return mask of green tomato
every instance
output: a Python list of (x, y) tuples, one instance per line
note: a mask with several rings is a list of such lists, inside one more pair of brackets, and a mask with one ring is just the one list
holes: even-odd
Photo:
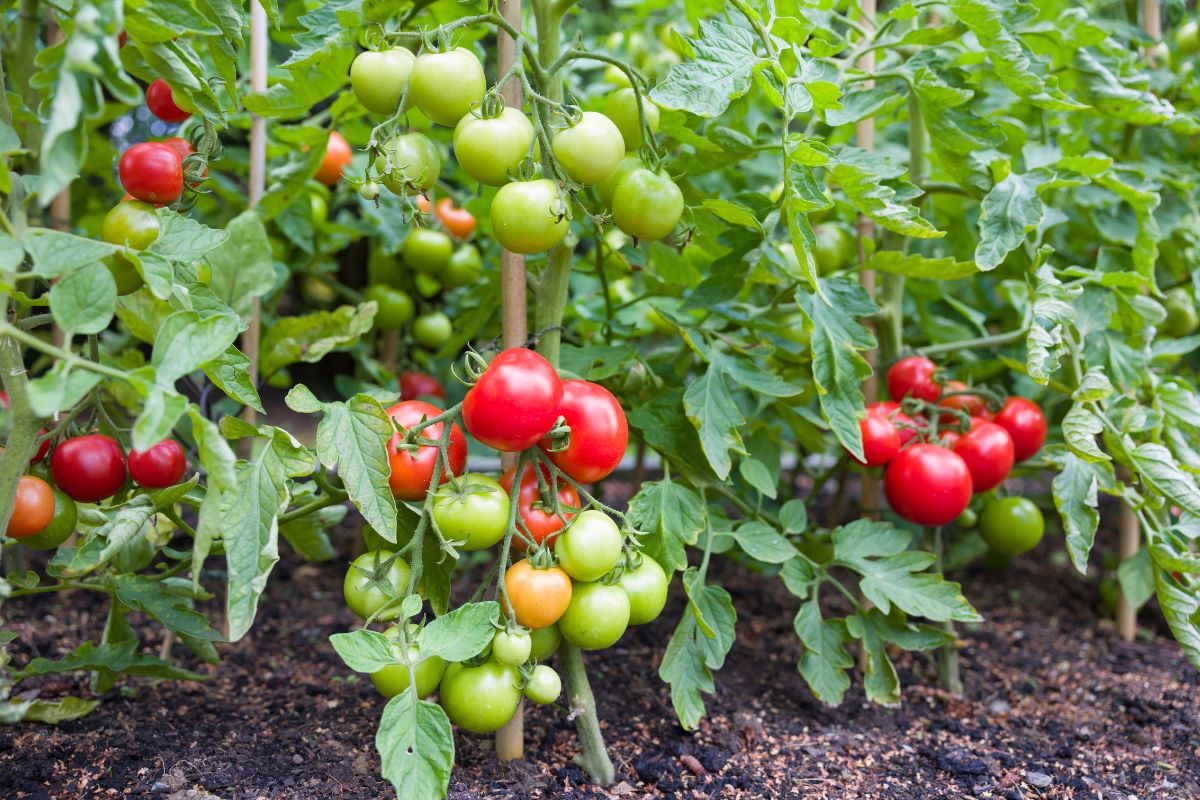
[(419, 295), (424, 298), (430, 299), (436, 296), (441, 292), (443, 287), (441, 281), (431, 275), (421, 273), (417, 273), (414, 277), (414, 285)]
[(835, 225), (818, 225), (813, 229), (816, 240), (813, 255), (819, 273), (823, 276), (828, 275), (847, 266), (856, 256), (856, 242), (845, 230)]
[(530, 657), (534, 660), (541, 662), (545, 661), (556, 653), (561, 642), (561, 634), (556, 623), (545, 627), (532, 629), (530, 633), (532, 644)]
[(975, 527), (978, 523), (978, 514), (969, 507), (961, 513), (956, 521), (959, 527), (964, 530), (969, 530)]
[(598, 510), (590, 509), (577, 515), (555, 542), (555, 553), (563, 570), (577, 581), (589, 582), (597, 580), (612, 570), (620, 559), (624, 540), (618, 527), (608, 515)]
[(648, 169), (640, 168), (632, 171), (623, 178), (614, 193), (612, 203), (613, 218), (619, 228), (628, 235), (643, 241), (658, 241), (672, 232), (680, 220), (684, 209), (684, 199), (681, 191), (665, 172), (656, 174)]
[(434, 122), (446, 126), (454, 126), (471, 110), (472, 104), (482, 101), (486, 88), (486, 81), (482, 65), (474, 53), (461, 47), (445, 52), (426, 52), (416, 58), (411, 72), (409, 101)]
[(117, 204), (106, 214), (101, 227), (101, 239), (106, 243), (130, 247), (135, 250), (144, 250), (158, 238), (161, 227), (154, 206), (149, 203), (138, 200), (129, 200)]
[(388, 609), (377, 617), (382, 620), (395, 618), (400, 613), (400, 602), (395, 602), (407, 588), (410, 575), (409, 566), (403, 559), (396, 557), (387, 568), (382, 567), (396, 554), (388, 550), (378, 550), (365, 553), (352, 562), (344, 581), (344, 596), (348, 607), (361, 619), (368, 619), (387, 604)]
[(406, 272), (405, 265), (398, 255), (387, 255), (380, 249), (373, 249), (368, 256), (367, 266), (368, 284), (384, 284), (397, 288), (403, 288)]
[(635, 155), (627, 155), (622, 158), (617, 167), (609, 177), (597, 186), (597, 190), (605, 206), (611, 209), (614, 194), (617, 186), (630, 172), (643, 167), (642, 161)]
[(364, 300), (377, 302), (378, 308), (374, 322), (375, 327), (380, 330), (398, 330), (411, 319), (414, 311), (414, 305), (410, 296), (403, 291), (383, 284), (375, 284), (368, 287), (364, 295)]
[(437, 311), (419, 316), (413, 324), (413, 337), (421, 345), (432, 350), (436, 350), (442, 347), (450, 338), (453, 332), (453, 326), (449, 317), (442, 312)]
[(310, 182), (307, 196), (309, 203), (310, 222), (315, 231), (328, 221), (328, 189), (315, 182)]
[(1175, 34), (1175, 39), (1176, 47), (1181, 55), (1190, 55), (1200, 51), (1200, 24), (1195, 20), (1189, 20), (1177, 28)]
[(59, 489), (52, 487), (54, 506), (51, 522), (42, 530), (36, 534), (19, 540), (21, 545), (30, 549), (43, 550), (55, 549), (68, 539), (75, 531), (78, 518), (78, 511), (75, 501)]
[[(616, 126), (620, 131), (626, 151), (635, 151), (642, 146), (643, 139), (638, 110), (637, 96), (633, 88), (623, 88), (610, 94), (603, 112)], [(660, 114), (658, 107), (647, 99), (643, 99), (642, 105), (650, 130), (655, 133), (659, 128)]]
[(1178, 338), (1189, 335), (1195, 331), (1200, 325), (1200, 317), (1197, 313), (1196, 303), (1188, 287), (1179, 286), (1169, 290), (1166, 294), (1164, 305), (1167, 313), (1166, 319), (1162, 324), (1162, 328), (1169, 336)]
[(446, 270), (450, 262), (454, 248), (452, 239), (445, 233), (427, 228), (415, 228), (410, 232), (403, 245), (402, 250), (405, 263), (418, 272), (435, 275), (439, 275)]
[(981, 536), (993, 552), (1006, 556), (1018, 556), (1034, 548), (1040, 541), (1044, 532), (1044, 519), (1041, 511), (1032, 501), (1021, 497), (1009, 497), (1001, 499), (992, 499), (987, 502), (980, 517), (979, 528)]
[(588, 111), (583, 113), (579, 122), (572, 126), (560, 130), (554, 137), (552, 146), (554, 154), (568, 176), (584, 185), (600, 184), (609, 178), (617, 169), (625, 154), (625, 147), (621, 132), (613, 121), (602, 114)]
[(669, 579), (662, 567), (654, 560), (644, 555), (637, 569), (625, 571), (617, 584), (630, 599), (630, 626), (645, 624), (657, 618), (664, 608), (667, 600)]
[[(434, 655), (422, 661), (419, 644), (409, 644), (406, 649), (399, 641), (399, 628), (393, 627), (384, 632), (388, 637), (395, 640), (392, 647), (397, 660), (403, 660), (407, 657), (408, 662), (418, 662), (413, 669), (415, 675), (418, 697), (425, 698), (437, 689), (446, 667), (445, 660)], [(410, 682), (409, 668), (405, 662), (384, 667), (371, 674), (372, 683), (383, 696), (390, 698), (400, 694), (408, 689)]]
[(415, 55), (401, 46), (382, 51), (370, 51), (359, 54), (350, 65), (350, 85), (360, 103), (368, 110), (377, 114), (392, 115), (395, 111), (414, 67)]
[(366, 181), (359, 186), (358, 193), (361, 198), (369, 202), (376, 201), (379, 197), (381, 192), (379, 184), (373, 181)]
[(435, 186), (442, 170), (442, 156), (436, 144), (422, 133), (409, 133), (395, 136), (388, 151), (376, 157), (375, 167), (384, 185), (395, 194), (403, 195), (411, 191), (425, 191)]
[(510, 666), (520, 666), (529, 660), (532, 648), (532, 641), (529, 633), (521, 632), (498, 631), (494, 637), (492, 643), (492, 656), (499, 663)]
[(439, 697), (442, 706), (452, 723), (465, 730), (476, 733), (488, 733), (498, 730), (511, 720), (519, 705), (522, 695), (519, 687), (521, 677), (515, 668), (490, 660), (480, 665), (471, 667), (456, 663), (448, 666), (441, 681)]
[(475, 473), (469, 473), (439, 486), (433, 501), (432, 516), (442, 537), (449, 541), (463, 541), (457, 548), (466, 551), (476, 551), (491, 547), (502, 539), (507, 529), (510, 510), (510, 497), (495, 479)]
[(562, 687), (561, 680), (557, 672), (548, 666), (539, 664), (532, 671), (524, 690), (525, 696), (535, 703), (542, 705), (553, 703), (561, 695)]
[(465, 114), (456, 125), (453, 137), (453, 146), (455, 157), (459, 164), (472, 178), (486, 185), (500, 186), (510, 182), (510, 173), (516, 171), (529, 152), (533, 137), (533, 127), (528, 118), (518, 109), (506, 106), (498, 117), (487, 119), (472, 114)]
[(617, 586), (611, 586), (600, 583), (584, 583), (574, 582), (572, 589), (572, 595), (569, 605), (558, 623), (562, 635), (567, 641), (584, 650), (596, 650), (605, 649), (617, 642), (628, 627), (631, 607), (628, 595)]
[(570, 220), (566, 217), (569, 207), (553, 181), (545, 179), (509, 183), (500, 188), (493, 199), (490, 212), (494, 236), (504, 248), (514, 253), (529, 254), (546, 251), (561, 243), (569, 232)]
[(454, 287), (473, 285), (478, 281), (482, 273), (483, 267), (482, 259), (478, 250), (474, 246), (467, 244), (457, 248), (451, 257), (449, 265), (445, 272), (444, 277), (447, 285)]
[(338, 298), (336, 290), (325, 281), (315, 275), (305, 275), (302, 280), (300, 288), (302, 297), (310, 304), (319, 306), (328, 307), (334, 304)]

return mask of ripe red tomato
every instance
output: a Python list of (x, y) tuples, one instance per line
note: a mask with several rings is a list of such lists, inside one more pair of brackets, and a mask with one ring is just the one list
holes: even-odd
[(960, 438), (953, 448), (966, 464), (971, 475), (973, 491), (977, 493), (988, 491), (1003, 482), (1011, 470), (1014, 462), (1014, 447), (1012, 438), (1005, 429), (995, 423), (973, 417), (971, 429)]
[[(390, 469), (389, 483), (393, 494), (397, 499), (412, 502), (423, 500), (431, 485), (438, 452), (436, 445), (421, 445), (414, 450), (402, 449), (404, 434), (398, 431), (390, 439), (387, 446)], [(416, 400), (401, 401), (387, 409), (387, 413), (402, 432), (443, 411), (428, 403)], [(447, 453), (448, 467), (455, 476), (465, 471), (467, 457), (466, 439), (458, 425), (452, 424)], [(439, 441), (443, 432), (442, 422), (426, 427), (421, 433), (422, 438)], [(439, 482), (447, 482), (450, 476), (442, 472)]]
[(182, 159), (175, 148), (162, 142), (144, 142), (132, 146), (122, 154), (118, 166), (119, 178), (124, 189), (135, 198), (154, 204), (169, 204), (178, 199), (183, 190), (183, 178)]
[(399, 374), (399, 385), (402, 400), (411, 400), (423, 397), (437, 397), (444, 401), (446, 397), (443, 385), (434, 377), (420, 371), (408, 371)]
[[(951, 409), (965, 411), (969, 416), (976, 417), (981, 416), (985, 410), (985, 401), (981, 395), (971, 394), (957, 394), (970, 388), (965, 383), (955, 380), (950, 380), (942, 388), (942, 394), (938, 402), (939, 406)], [(957, 414), (944, 414), (941, 418), (944, 422), (957, 419)]]
[(327, 186), (332, 186), (340, 180), (344, 167), (350, 164), (352, 157), (352, 151), (346, 139), (337, 131), (331, 131), (328, 138), (326, 150), (320, 166), (315, 176), (316, 180)]
[(901, 444), (901, 435), (891, 420), (879, 410), (868, 410), (860, 425), (865, 460), (855, 459), (858, 463), (873, 467), (885, 465), (894, 458), (899, 451)]
[(181, 159), (185, 159), (195, 151), (189, 141), (181, 137), (170, 137), (161, 141), (162, 143), (171, 147), (179, 153)]
[(19, 479), (11, 515), (6, 530), (6, 536), (16, 539), (21, 539), (34, 536), (46, 528), (52, 522), (55, 503), (53, 490), (42, 478), (26, 474)]
[[(518, 512), (528, 532), (537, 543), (541, 543), (550, 538), (547, 544), (553, 544), (555, 534), (563, 528), (566, 521), (570, 521), (575, 513), (566, 509), (577, 509), (581, 507), (579, 495), (573, 487), (566, 483), (559, 483), (557, 497), (559, 504), (564, 510), (561, 517), (553, 513), (552, 509), (534, 508), (532, 504), (541, 502), (539, 483), (531, 465), (526, 464), (523, 470), (518, 498)], [(500, 478), (499, 482), (506, 492), (511, 493), (516, 468), (507, 470)], [(542, 474), (547, 486), (551, 486), (551, 476), (544, 468)], [(520, 539), (514, 537), (513, 544), (520, 549), (525, 549), (525, 543)]]
[(571, 429), (569, 445), (564, 450), (551, 451), (552, 442), (548, 437), (538, 444), (557, 467), (579, 483), (594, 483), (609, 475), (619, 464), (628, 444), (628, 428), (625, 415), (618, 401), (606, 388), (592, 382), (580, 380), (562, 381), (563, 394), (559, 412)]
[(496, 356), (466, 395), (463, 406), (463, 420), (468, 432), (485, 445), (504, 452), (516, 452), (529, 448), (545, 436), (554, 426), (559, 416), (563, 393), (562, 383), (553, 367), (540, 354), (525, 348), (510, 348)]
[[(39, 463), (44, 459), (50, 448), (50, 441), (48, 438), (40, 444), (34, 456), (31, 458), (30, 463)], [(8, 395), (6, 391), (0, 390), (0, 408), (7, 410), (9, 407)], [(44, 427), (39, 430), (39, 436), (44, 436), (49, 432)], [(3, 448), (0, 448), (0, 452), (3, 452)]]
[(446, 197), (437, 202), (435, 206), (435, 214), (450, 234), (461, 240), (468, 238), (476, 227), (476, 218), (468, 211), (462, 208), (455, 208), (452, 198)]
[(180, 444), (174, 440), (167, 439), (157, 443), (145, 451), (131, 450), (128, 459), (128, 467), (131, 478), (141, 486), (154, 489), (164, 488), (178, 484), (182, 478), (187, 466), (186, 454)]
[(901, 447), (906, 444), (917, 434), (917, 427), (924, 428), (924, 419), (919, 422), (902, 411), (899, 403), (894, 401), (880, 401), (866, 406), (867, 413), (880, 413), (893, 423), (899, 435)]
[(165, 122), (172, 123), (179, 123), (191, 116), (189, 112), (178, 107), (174, 100), (172, 89), (164, 79), (158, 78), (150, 84), (145, 93), (147, 106), (154, 115)]
[(906, 520), (924, 526), (944, 525), (956, 519), (969, 504), (972, 493), (971, 475), (964, 460), (951, 450), (930, 443), (917, 443), (902, 451), (891, 461), (885, 474), (884, 484), (886, 497), (893, 511)]
[(919, 356), (911, 356), (901, 359), (891, 366), (887, 374), (887, 386), (892, 400), (899, 401), (908, 396), (914, 397), (931, 402), (937, 401), (941, 391), (933, 376), (937, 367), (927, 358)]
[(51, 471), (55, 484), (73, 500), (86, 503), (98, 502), (113, 496), (122, 488), (126, 479), (126, 462), (125, 455), (120, 445), (110, 437), (99, 434), (92, 434), (69, 439), (59, 445), (51, 456)]
[(1002, 408), (995, 416), (993, 421), (1005, 429), (1011, 437), (1014, 445), (1014, 453), (1016, 461), (1022, 461), (1030, 458), (1038, 452), (1046, 439), (1047, 427), (1045, 416), (1039, 407), (1027, 399), (1018, 397), (1010, 397)]

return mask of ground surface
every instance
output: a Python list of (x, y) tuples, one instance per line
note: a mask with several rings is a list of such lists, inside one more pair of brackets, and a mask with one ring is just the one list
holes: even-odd
[[(576, 742), (563, 708), (534, 708), (527, 715), (527, 760), (500, 768), (482, 738), (461, 736), (451, 798), (888, 798), (1200, 798), (1200, 679), (1161, 630), (1134, 644), (1120, 644), (1094, 612), (1096, 587), (1057, 563), (1046, 544), (1005, 572), (974, 571), (963, 576), (966, 592), (988, 619), (985, 626), (964, 632), (964, 699), (943, 696), (924, 656), (902, 657), (898, 663), (906, 691), (901, 709), (871, 707), (857, 689), (843, 707), (830, 709), (813, 701), (794, 667), (800, 650), (790, 625), (795, 605), (782, 587), (728, 566), (715, 575), (732, 593), (739, 613), (738, 639), (708, 701), (709, 716), (695, 733), (681, 732), (656, 669), (682, 601), (675, 596), (660, 622), (631, 632), (613, 649), (588, 659), (619, 782), (606, 793), (591, 788), (570, 761)], [(303, 565), (286, 559), (274, 576), (254, 630), (243, 642), (225, 649), (226, 660), (207, 685), (129, 681), (88, 718), (58, 727), (28, 725), (0, 728), (0, 798), (79, 798), (108, 797), (361, 799), (392, 797), (379, 775), (372, 734), (383, 703), (368, 681), (350, 679), (326, 639), (355, 622), (340, 602), (341, 565)], [(6, 604), (7, 627), (19, 629), (15, 663), (98, 634), (103, 618), (92, 597), (79, 593), (62, 599), (28, 598)], [(48, 696), (83, 690), (82, 678), (48, 678), (38, 687)]]

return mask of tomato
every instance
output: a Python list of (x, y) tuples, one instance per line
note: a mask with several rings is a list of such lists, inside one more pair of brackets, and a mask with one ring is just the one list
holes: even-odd
[[(414, 502), (424, 500), (431, 484), (438, 454), (437, 445), (421, 444), (414, 450), (404, 446), (404, 432), (424, 420), (443, 413), (437, 407), (418, 400), (401, 401), (387, 409), (387, 414), (400, 430), (392, 435), (387, 446), (389, 458), (389, 485), (394, 496), (401, 501)], [(452, 424), (448, 442), (447, 459), (450, 472), (456, 476), (465, 470), (467, 456), (466, 438), (457, 424)], [(435, 423), (421, 431), (420, 437), (439, 442), (443, 432), (443, 423)], [(447, 482), (450, 476), (442, 472), (439, 482)]]
[(1167, 313), (1166, 319), (1162, 324), (1162, 329), (1170, 336), (1178, 338), (1190, 335), (1200, 326), (1200, 315), (1198, 315), (1195, 300), (1190, 290), (1184, 287), (1175, 287), (1166, 293), (1164, 305)]
[[(322, 184), (314, 180), (309, 182), (306, 187), (306, 195), (309, 202), (309, 218), (314, 229), (318, 230), (328, 220), (328, 208), (329, 190)], [(282, 253), (277, 253), (273, 245), (273, 256), (278, 260), (286, 262), (286, 258), (280, 257), (287, 253), (286, 244), (282, 243)]]
[(55, 549), (68, 539), (75, 531), (78, 518), (78, 511), (75, 502), (59, 489), (55, 488), (53, 492), (53, 516), (48, 525), (39, 532), (21, 539), (22, 546), (32, 549), (43, 550)]
[(394, 47), (386, 50), (364, 52), (356, 56), (350, 67), (350, 85), (357, 99), (367, 110), (377, 114), (390, 115), (396, 112), (402, 94), (409, 81), (415, 59), (413, 52), (401, 47)]
[(618, 401), (606, 388), (592, 382), (580, 380), (562, 380), (562, 398), (558, 412), (571, 429), (568, 445), (565, 449), (554, 451), (552, 438), (545, 438), (538, 444), (556, 466), (579, 483), (593, 483), (606, 477), (619, 465), (628, 444), (628, 429), (626, 417)]
[(410, 578), (410, 569), (408, 564), (389, 550), (377, 550), (362, 554), (352, 562), (346, 574), (343, 585), (345, 602), (352, 612), (362, 619), (366, 620), (377, 614), (380, 620), (394, 619), (400, 612), (400, 601), (407, 589)]
[(643, 554), (641, 564), (635, 569), (624, 571), (616, 585), (629, 597), (630, 607), (629, 626), (645, 624), (657, 618), (664, 608), (667, 600), (669, 579), (661, 565), (656, 561)]
[(554, 547), (561, 568), (577, 581), (595, 581), (610, 572), (620, 560), (624, 539), (615, 523), (606, 513), (589, 508), (575, 517), (556, 541)]
[(1200, 24), (1195, 20), (1189, 20), (1177, 28), (1175, 32), (1175, 42), (1178, 52), (1182, 55), (1190, 55), (1200, 51)]
[(495, 633), (492, 643), (492, 656), (499, 663), (511, 666), (521, 666), (529, 660), (532, 648), (532, 640), (528, 633), (517, 631), (512, 632), (506, 630)]
[(402, 248), (402, 255), (408, 265), (419, 272), (430, 274), (437, 274), (443, 272), (449, 264), (453, 251), (453, 242), (447, 234), (426, 228), (414, 228), (407, 236)]
[(969, 530), (975, 527), (978, 523), (978, 516), (976, 512), (970, 508), (962, 512), (956, 521), (957, 525), (964, 530)]
[[(31, 464), (39, 463), (44, 459), (50, 448), (50, 440), (46, 439), (40, 443), (32, 458), (30, 460)], [(8, 395), (6, 391), (0, 390), (0, 408), (7, 410), (9, 407)], [(39, 437), (44, 436), (49, 432), (44, 427), (39, 430)], [(0, 454), (4, 452), (4, 448), (0, 447)]]
[[(437, 689), (446, 669), (446, 662), (441, 657), (432, 656), (422, 661), (419, 644), (410, 644), (406, 647), (399, 642), (399, 629), (393, 626), (384, 633), (395, 640), (392, 647), (398, 661), (407, 658), (409, 662), (417, 662), (413, 668), (418, 696), (422, 698), (427, 697)], [(382, 695), (389, 698), (399, 695), (408, 689), (411, 680), (408, 666), (405, 662), (384, 667), (371, 674), (371, 681)]]
[(88, 503), (100, 501), (114, 496), (124, 485), (126, 477), (126, 464), (124, 452), (115, 440), (101, 434), (91, 434), (69, 439), (57, 446), (51, 457), (51, 471), (55, 484), (75, 501)]
[(413, 66), (410, 80), (409, 101), (435, 123), (446, 126), (455, 126), (471, 109), (473, 104), (482, 101), (486, 88), (486, 81), (482, 65), (475, 54), (463, 48), (458, 48), (445, 52), (426, 52), (417, 57)]
[(868, 410), (864, 418), (860, 420), (860, 426), (865, 460), (861, 461), (855, 458), (858, 463), (872, 467), (881, 466), (888, 463), (899, 451), (901, 444), (901, 436), (895, 425), (883, 412)]
[(542, 628), (531, 629), (530, 634), (532, 644), (531, 651), (531, 659), (541, 662), (546, 660), (555, 654), (561, 642), (561, 635), (556, 624), (552, 624)]
[(977, 493), (988, 491), (997, 486), (1006, 479), (1014, 463), (1013, 440), (1005, 429), (994, 423), (974, 417), (971, 429), (960, 437), (952, 448), (965, 462), (971, 475), (973, 491)]
[(451, 337), (453, 333), (453, 324), (447, 315), (440, 311), (436, 311), (419, 316), (413, 324), (413, 336), (417, 343), (432, 350), (436, 350), (442, 347)]
[(531, 629), (543, 628), (555, 624), (567, 609), (572, 597), (572, 583), (568, 575), (559, 567), (535, 569), (527, 559), (522, 559), (510, 565), (505, 576), (505, 588), (517, 623)]
[(180, 483), (187, 467), (187, 460), (183, 448), (177, 441), (169, 439), (159, 442), (145, 451), (132, 450), (129, 454), (128, 465), (130, 477), (141, 486), (152, 489), (166, 488)]
[(813, 230), (816, 239), (813, 254), (818, 271), (821, 275), (828, 275), (841, 269), (853, 262), (857, 255), (857, 247), (854, 238), (841, 227), (834, 225), (817, 225)]
[(546, 179), (508, 183), (500, 188), (493, 199), (490, 214), (494, 237), (506, 249), (514, 253), (529, 254), (546, 251), (561, 243), (569, 232), (568, 204), (553, 181)]
[(515, 668), (490, 660), (478, 666), (467, 666), (456, 663), (447, 668), (440, 685), (439, 700), (450, 721), (462, 729), (479, 734), (494, 732), (508, 723), (516, 712), (521, 700), (520, 675)]
[(413, 282), (418, 294), (427, 299), (437, 296), (442, 290), (442, 283), (431, 275), (423, 273), (416, 273), (413, 277)]
[(145, 93), (147, 107), (153, 114), (164, 122), (173, 123), (179, 123), (190, 117), (190, 112), (182, 109), (175, 102), (172, 89), (164, 79), (158, 78), (149, 85)]
[(132, 146), (123, 153), (118, 164), (119, 179), (124, 189), (134, 198), (155, 204), (169, 204), (178, 199), (183, 190), (183, 177), (182, 160), (178, 152), (170, 146), (161, 142), (143, 142)]
[(450, 197), (444, 197), (435, 204), (435, 214), (451, 235), (460, 240), (465, 240), (471, 235), (476, 226), (476, 217), (465, 209), (456, 207)]
[(360, 197), (364, 200), (370, 202), (377, 201), (381, 193), (380, 185), (373, 181), (366, 181), (359, 186), (357, 191)]
[(445, 390), (440, 381), (426, 373), (414, 371), (401, 372), (398, 378), (402, 400), (411, 400), (423, 397), (435, 397), (444, 401), (446, 397)]
[(488, 548), (502, 540), (508, 528), (510, 501), (508, 493), (495, 479), (479, 474), (469, 473), (440, 486), (433, 502), (432, 517), (442, 537), (446, 540), (463, 543), (456, 546), (461, 550), (472, 551)]
[(463, 245), (454, 251), (444, 275), (446, 282), (449, 286), (456, 287), (471, 285), (477, 282), (481, 275), (483, 268), (482, 259), (477, 249), (470, 245)]
[(1047, 427), (1045, 416), (1038, 406), (1025, 398), (1010, 397), (993, 419), (995, 423), (1007, 430), (1013, 440), (1015, 461), (1023, 461), (1029, 459), (1038, 452), (1046, 439)]
[(886, 379), (889, 393), (893, 400), (898, 402), (909, 396), (936, 403), (942, 390), (933, 377), (937, 368), (930, 359), (920, 356), (910, 356), (898, 360), (888, 371)]
[(511, 181), (510, 174), (515, 173), (529, 153), (533, 137), (533, 126), (527, 117), (517, 108), (505, 107), (499, 116), (490, 119), (477, 116), (472, 113), (465, 114), (457, 123), (453, 137), (453, 150), (458, 163), (469, 176), (486, 185), (501, 186)]
[(502, 452), (516, 452), (526, 449), (539, 441), (553, 428), (559, 416), (564, 393), (563, 385), (556, 371), (544, 357), (527, 348), (509, 348), (496, 355), (465, 396), (462, 417), (468, 432), (482, 443)]
[(643, 241), (657, 241), (671, 233), (680, 221), (684, 208), (683, 194), (665, 172), (656, 173), (644, 168), (638, 168), (626, 175), (614, 191), (612, 203), (613, 220), (621, 230), (630, 236)]
[(333, 186), (341, 179), (344, 168), (350, 164), (352, 159), (352, 151), (346, 139), (337, 131), (330, 131), (325, 152), (320, 165), (315, 175), (315, 179), (325, 186)]
[[(970, 389), (965, 383), (956, 380), (946, 381), (942, 388), (938, 405), (945, 408), (964, 411), (971, 417), (981, 417), (986, 409), (984, 398), (980, 395), (963, 393)], [(958, 420), (960, 418), (955, 414), (945, 414), (940, 416), (942, 421)]]
[(547, 665), (539, 664), (532, 671), (524, 689), (525, 696), (535, 703), (543, 705), (553, 703), (560, 696), (562, 689), (561, 680), (557, 672)]
[[(604, 108), (604, 115), (614, 122), (620, 133), (626, 150), (631, 152), (642, 147), (643, 139), (638, 110), (638, 101), (636, 92), (631, 88), (622, 88), (610, 94)], [(658, 130), (660, 119), (659, 108), (644, 97), (641, 104), (649, 127), (652, 133)]]
[(1009, 497), (1001, 499), (992, 499), (987, 502), (979, 519), (980, 534), (992, 551), (1009, 557), (1020, 555), (1036, 547), (1044, 534), (1044, 518), (1039, 508), (1030, 500), (1020, 497)]
[(936, 444), (942, 447), (953, 450), (961, 439), (962, 435), (956, 431), (947, 429), (939, 432), (936, 439)]
[[(531, 465), (527, 464), (523, 472), (518, 498), (518, 513), (524, 526), (524, 531), (540, 544), (549, 537), (548, 545), (553, 543), (555, 534), (563, 528), (581, 506), (579, 496), (575, 489), (566, 482), (559, 482), (557, 496), (558, 502), (563, 511), (561, 517), (543, 505), (538, 481)], [(515, 469), (510, 469), (500, 477), (499, 483), (506, 491), (511, 492)], [(526, 547), (524, 541), (515, 537), (513, 545), (522, 550)], [(551, 477), (544, 468), (542, 474), (548, 488), (551, 484)], [(540, 507), (534, 508), (535, 502)]]
[(406, 292), (384, 284), (373, 284), (368, 287), (364, 294), (364, 301), (374, 301), (378, 306), (374, 320), (375, 327), (380, 330), (395, 330), (400, 328), (411, 319), (414, 311), (414, 304), (411, 298)]
[(951, 522), (967, 508), (972, 494), (971, 475), (964, 460), (953, 451), (928, 443), (916, 443), (899, 453), (888, 465), (884, 480), (885, 493), (892, 510), (901, 517), (918, 525), (937, 526)]
[(917, 427), (925, 427), (923, 418), (919, 423), (901, 410), (900, 404), (894, 401), (881, 401), (866, 406), (867, 413), (880, 413), (892, 422), (898, 432), (901, 447), (906, 444), (917, 434)]
[(614, 122), (602, 114), (588, 111), (583, 113), (578, 122), (557, 132), (552, 143), (554, 155), (569, 177), (583, 185), (599, 184), (608, 179), (617, 169), (625, 154), (625, 144), (621, 131)]
[(630, 599), (621, 588), (600, 583), (575, 583), (572, 588), (571, 602), (559, 621), (560, 632), (567, 641), (584, 650), (604, 650), (616, 643), (628, 627), (631, 608)]
[(626, 155), (620, 162), (609, 178), (599, 184), (597, 190), (605, 206), (611, 208), (615, 191), (620, 182), (631, 172), (644, 166), (641, 161), (636, 155)]
[(41, 478), (31, 475), (23, 475), (18, 481), (11, 514), (6, 530), (6, 535), (11, 538), (22, 539), (33, 536), (43, 531), (52, 521), (55, 508), (54, 494), (49, 484)]
[(186, 139), (177, 136), (164, 139), (162, 143), (169, 146), (177, 152), (180, 156), (182, 161), (195, 152), (190, 142)]
[[(104, 218), (101, 229), (101, 239), (108, 243), (129, 247), (135, 250), (143, 250), (156, 240), (160, 232), (160, 223), (153, 205), (139, 200), (129, 200), (120, 203), (112, 208)], [(134, 264), (121, 253), (115, 253), (105, 262), (116, 283), (118, 294), (123, 296), (138, 290), (143, 284), (143, 279)]]

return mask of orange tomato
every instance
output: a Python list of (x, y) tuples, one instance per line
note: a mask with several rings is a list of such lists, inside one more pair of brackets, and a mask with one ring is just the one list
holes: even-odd
[(52, 520), (55, 505), (53, 491), (46, 481), (35, 476), (27, 475), (19, 479), (11, 517), (6, 530), (6, 535), (12, 538), (19, 539), (33, 536), (45, 529)]
[(315, 176), (318, 181), (327, 186), (332, 186), (340, 180), (343, 170), (352, 161), (352, 151), (348, 143), (342, 135), (336, 131), (330, 131), (325, 154), (320, 167)]
[(463, 240), (469, 237), (476, 227), (476, 218), (468, 211), (462, 208), (456, 208), (451, 198), (447, 197), (437, 202), (435, 209), (437, 216), (449, 233), (458, 239)]
[(506, 589), (517, 623), (533, 629), (545, 628), (557, 622), (565, 612), (570, 602), (572, 594), (571, 578), (561, 568), (535, 569), (526, 558), (512, 564), (505, 576)]

